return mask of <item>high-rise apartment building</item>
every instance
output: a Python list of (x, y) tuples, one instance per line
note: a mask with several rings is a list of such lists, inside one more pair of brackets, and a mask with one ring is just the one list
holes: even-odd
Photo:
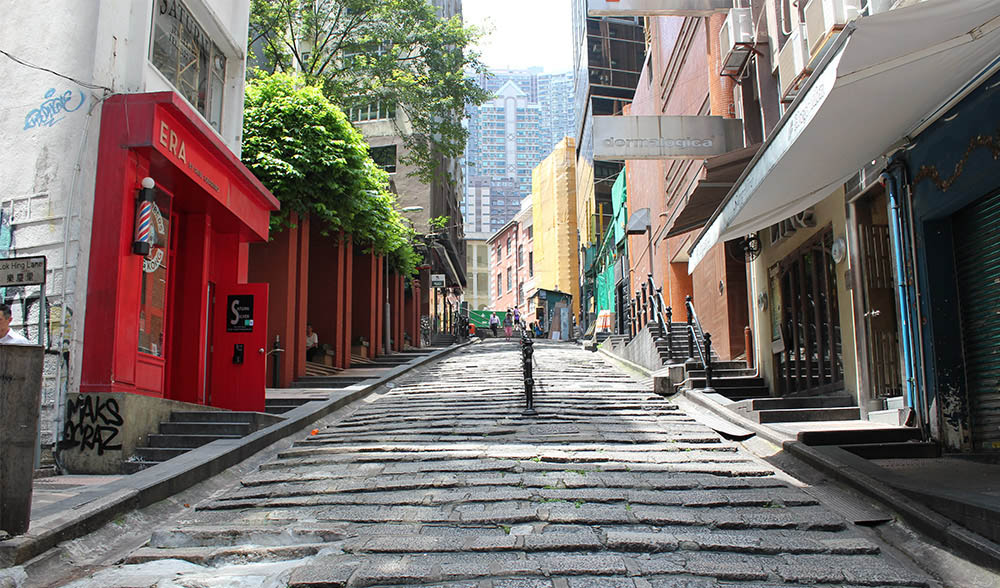
[(478, 77), (477, 82), (485, 89), (493, 93), (494, 98), (482, 106), (467, 108), (469, 136), (466, 152), (466, 195), (463, 207), (465, 223), (469, 231), (493, 233), (509, 222), (520, 209), (520, 200), (531, 192), (531, 172), (550, 152), (561, 139), (574, 133), (574, 112), (572, 98), (573, 77), (571, 73), (545, 74), (540, 67), (526, 70), (499, 70)]

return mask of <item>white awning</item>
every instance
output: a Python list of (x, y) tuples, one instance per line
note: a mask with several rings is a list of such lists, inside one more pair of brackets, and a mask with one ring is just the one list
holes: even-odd
[(977, 85), (1000, 61), (1000, 0), (935, 0), (858, 19), (846, 27), (763, 146), (690, 249), (689, 272), (693, 270), (714, 244), (740, 237), (781, 221), (821, 201), (865, 165), (889, 153), (943, 112), (955, 99)]

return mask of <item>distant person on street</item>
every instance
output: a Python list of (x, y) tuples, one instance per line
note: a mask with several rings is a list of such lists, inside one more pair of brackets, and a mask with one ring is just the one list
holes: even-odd
[(306, 353), (308, 361), (314, 361), (318, 351), (319, 351), (318, 344), (318, 334), (313, 329), (311, 324), (307, 324), (306, 329)]
[(505, 340), (509, 341), (512, 334), (513, 323), (512, 312), (508, 311), (505, 316), (503, 323), (505, 335)]
[(10, 328), (10, 324), (12, 317), (12, 313), (10, 305), (4, 303), (0, 305), (0, 344), (23, 345), (30, 345), (30, 342), (18, 332)]
[(496, 313), (497, 312), (493, 312), (489, 320), (489, 325), (492, 332), (494, 338), (498, 338), (498, 329), (500, 325), (500, 320)]

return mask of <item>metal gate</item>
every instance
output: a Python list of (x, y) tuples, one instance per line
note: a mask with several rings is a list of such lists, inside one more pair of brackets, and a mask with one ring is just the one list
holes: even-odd
[(964, 348), (965, 365), (973, 442), (977, 450), (1000, 450), (1000, 193), (979, 200), (953, 216), (953, 230)]
[(782, 395), (817, 395), (841, 390), (843, 386), (842, 354), (837, 292), (836, 265), (831, 256), (833, 233), (830, 227), (815, 236), (780, 263), (781, 313), (781, 326), (782, 350), (774, 355), (775, 379)]

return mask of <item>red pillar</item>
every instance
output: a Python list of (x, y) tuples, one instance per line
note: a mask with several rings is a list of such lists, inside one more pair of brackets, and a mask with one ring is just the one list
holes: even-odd
[(373, 265), (375, 287), (372, 295), (372, 299), (374, 321), (373, 352), (372, 356), (381, 355), (384, 353), (383, 345), (384, 331), (384, 308), (385, 296), (384, 257), (373, 255)]
[(421, 310), (423, 307), (423, 293), (420, 279), (413, 279), (411, 282), (411, 294), (412, 292), (411, 302), (410, 329), (412, 345), (415, 347), (421, 347), (421, 328), (420, 324)]
[(377, 320), (379, 312), (377, 305), (380, 299), (378, 293), (378, 258), (373, 254), (362, 254), (355, 255), (353, 262), (353, 266), (352, 319), (352, 333), (358, 337), (363, 337), (369, 342), (368, 353), (369, 358), (374, 357), (377, 351), (377, 345), (380, 340), (377, 331), (379, 324)]
[[(251, 282), (269, 283), (268, 318), (268, 346), (273, 345), (276, 336), (280, 337), (281, 348), (285, 350), (281, 357), (278, 382), (280, 387), (288, 387), (300, 372), (297, 370), (299, 355), (303, 355), (304, 335), (299, 336), (304, 330), (305, 317), (298, 314), (303, 310), (299, 302), (306, 290), (306, 275), (301, 270), (300, 258), (303, 253), (301, 234), (304, 223), (298, 223), (293, 215), (292, 222), (296, 225), (274, 234), (270, 242), (250, 245), (248, 275)], [(266, 386), (273, 386), (273, 360), (269, 357), (267, 363)]]
[(296, 311), (294, 327), (295, 331), (294, 338), (291, 342), (291, 346), (294, 351), (294, 378), (305, 376), (306, 355), (305, 351), (306, 327), (308, 312), (308, 285), (309, 263), (310, 224), (308, 218), (299, 219), (299, 227), (297, 244), (298, 276), (298, 287), (295, 301)]
[(353, 265), (354, 259), (353, 242), (351, 236), (342, 234), (343, 238), (343, 253), (344, 261), (343, 278), (339, 288), (343, 295), (343, 329), (341, 335), (340, 359), (337, 366), (348, 369), (351, 365), (351, 347), (353, 335), (352, 327), (353, 281)]
[(402, 351), (404, 343), (403, 338), (404, 308), (402, 276), (396, 272), (391, 273), (392, 309), (392, 322), (393, 344), (393, 350), (398, 352)]

